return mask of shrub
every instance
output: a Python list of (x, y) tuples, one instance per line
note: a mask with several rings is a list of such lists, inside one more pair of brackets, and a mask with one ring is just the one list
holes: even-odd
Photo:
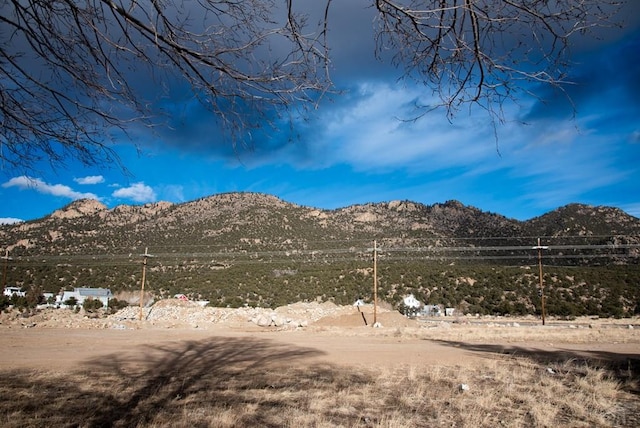
[(103, 307), (103, 303), (98, 299), (87, 298), (83, 303), (83, 309), (87, 312), (93, 312)]
[(30, 310), (34, 308), (39, 304), (45, 303), (44, 294), (43, 296), (42, 288), (38, 286), (31, 286), (26, 292), (25, 297), (27, 306)]
[(75, 307), (78, 303), (78, 299), (72, 296), (73, 297), (70, 297), (62, 303), (70, 307)]
[(108, 307), (112, 312), (116, 312), (128, 306), (129, 306), (128, 302), (124, 300), (119, 300), (116, 298), (111, 298), (108, 303)]

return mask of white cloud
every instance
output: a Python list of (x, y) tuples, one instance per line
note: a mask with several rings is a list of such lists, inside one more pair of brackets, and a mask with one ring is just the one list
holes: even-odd
[(129, 199), (139, 203), (148, 202), (154, 202), (157, 197), (154, 191), (151, 187), (146, 185), (142, 182), (132, 184), (132, 185), (128, 187), (118, 189), (112, 193), (113, 197), (124, 199)]
[(184, 202), (185, 200), (184, 190), (184, 186), (180, 185), (167, 185), (162, 188), (161, 193), (161, 197), (165, 200), (176, 202)]
[(0, 225), (8, 225), (23, 222), (23, 220), (22, 219), (14, 218), (0, 218)]
[[(620, 162), (625, 146), (612, 145), (606, 132), (597, 127), (598, 121), (589, 114), (572, 120), (534, 120), (524, 124), (515, 120), (496, 123), (495, 134), (492, 123), (476, 109), (461, 111), (450, 123), (439, 109), (415, 121), (402, 122), (396, 118), (408, 118), (418, 92), (409, 87), (370, 84), (363, 85), (355, 96), (322, 114), (323, 129), (315, 135), (309, 134), (309, 157), (314, 163), (320, 159), (323, 167), (348, 164), (354, 171), (378, 174), (402, 170), (421, 182), (428, 183), (435, 196), (442, 195), (476, 193), (475, 200), (514, 198), (526, 206), (547, 209), (583, 200), (591, 193), (600, 191), (628, 181), (635, 171)], [(519, 106), (506, 103), (504, 109), (505, 117), (518, 117)], [(429, 104), (429, 100), (420, 100), (419, 104)], [(424, 191), (420, 199), (426, 198)]]
[(77, 178), (74, 178), (74, 181), (79, 184), (84, 185), (90, 185), (104, 183), (105, 181), (104, 177), (101, 175), (97, 175), (99, 176), (89, 176)]
[(341, 105), (325, 114), (320, 121), (324, 129), (315, 139), (316, 145), (310, 150), (315, 150), (314, 161), (325, 158), (325, 165), (348, 164), (358, 171), (378, 171), (386, 169), (402, 168), (414, 172), (426, 172), (466, 165), (496, 158), (495, 143), (491, 123), (475, 112), (458, 115), (451, 124), (442, 109), (435, 110), (415, 121), (410, 120), (417, 114), (415, 105), (435, 105), (439, 100), (416, 99), (416, 88), (408, 86), (392, 86), (376, 83), (368, 83), (361, 86), (350, 102)]
[(73, 200), (82, 199), (92, 199), (101, 200), (98, 196), (92, 193), (83, 193), (75, 191), (68, 186), (60, 184), (49, 184), (40, 179), (26, 176), (17, 176), (2, 184), (4, 188), (16, 187), (22, 190), (35, 190), (39, 193), (68, 198)]

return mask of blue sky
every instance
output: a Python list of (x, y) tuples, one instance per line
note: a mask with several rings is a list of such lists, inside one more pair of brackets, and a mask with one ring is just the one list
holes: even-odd
[(200, 107), (190, 100), (172, 100), (176, 113), (170, 127), (151, 133), (141, 130), (132, 131), (132, 137), (122, 138), (114, 147), (130, 175), (113, 166), (88, 168), (70, 160), (64, 168), (52, 170), (44, 163), (37, 174), (22, 175), (0, 169), (0, 222), (37, 219), (80, 198), (96, 198), (111, 208), (123, 204), (141, 204), (160, 201), (179, 203), (223, 192), (244, 191), (268, 193), (297, 204), (326, 209), (338, 208), (360, 203), (405, 200), (429, 204), (454, 200), (523, 221), (573, 202), (617, 207), (640, 218), (640, 12), (635, 2), (625, 11), (631, 18), (623, 30), (601, 33), (601, 40), (580, 40), (573, 50), (575, 63), (568, 76), (574, 83), (566, 88), (576, 108), (575, 116), (566, 98), (544, 87), (529, 88), (538, 98), (524, 96), (503, 106), (505, 121), (494, 128), (485, 111), (478, 109), (463, 109), (449, 122), (444, 111), (436, 110), (413, 122), (399, 121), (398, 117), (411, 117), (414, 101), (430, 102), (424, 88), (397, 80), (401, 72), (374, 60), (369, 19), (355, 19), (348, 30), (357, 35), (347, 38), (339, 31), (334, 32), (334, 83), (344, 92), (325, 100), (306, 121), (294, 121), (294, 138), (290, 140), (276, 130), (269, 137), (259, 136), (254, 148), (232, 150)]

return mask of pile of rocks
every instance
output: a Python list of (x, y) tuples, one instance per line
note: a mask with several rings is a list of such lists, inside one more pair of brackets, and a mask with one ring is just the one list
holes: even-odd
[[(167, 299), (158, 301), (150, 307), (143, 309), (143, 319), (153, 325), (162, 325), (171, 327), (188, 326), (202, 328), (215, 325), (238, 326), (246, 326), (247, 322), (260, 327), (276, 327), (286, 329), (293, 329), (307, 326), (325, 317), (337, 317), (354, 313), (355, 309), (350, 306), (339, 306), (329, 302), (321, 303), (297, 303), (279, 307), (275, 309), (246, 307), (242, 308), (225, 308), (203, 307), (194, 302), (175, 299)], [(109, 317), (113, 322), (126, 322), (140, 319), (140, 307), (128, 307)]]
[(84, 311), (76, 311), (69, 309), (62, 309), (48, 308), (38, 310), (36, 314), (23, 313), (16, 310), (4, 311), (0, 316), (0, 327), (7, 328), (63, 328), (67, 329), (96, 328), (110, 328), (110, 322), (98, 314), (85, 314)]
[[(17, 328), (39, 327), (48, 328), (96, 328), (129, 329), (150, 326), (161, 328), (201, 328), (205, 329), (219, 327), (245, 329), (250, 328), (275, 328), (279, 330), (295, 329), (308, 326), (315, 323), (324, 327), (334, 325), (361, 325), (362, 321), (358, 309), (352, 306), (340, 306), (333, 303), (301, 302), (280, 307), (275, 309), (246, 307), (240, 308), (228, 308), (204, 307), (196, 302), (177, 299), (164, 299), (142, 309), (142, 324), (140, 307), (135, 305), (126, 307), (114, 314), (106, 316), (101, 312), (92, 314), (66, 309), (46, 309), (28, 317), (17, 312), (0, 315), (0, 327)], [(360, 310), (371, 312), (372, 306), (360, 307)], [(345, 324), (345, 319), (355, 317), (355, 321)], [(379, 307), (379, 312), (388, 312)]]

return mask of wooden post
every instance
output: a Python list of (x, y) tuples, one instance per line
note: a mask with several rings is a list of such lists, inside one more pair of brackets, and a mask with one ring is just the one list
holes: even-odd
[(545, 303), (544, 284), (543, 280), (542, 257), (542, 250), (548, 249), (548, 246), (542, 246), (541, 243), (540, 238), (538, 238), (537, 245), (532, 248), (537, 249), (538, 253), (539, 277), (539, 282), (541, 302), (541, 307), (542, 325), (545, 325)]
[(141, 285), (140, 300), (140, 308), (139, 319), (142, 320), (143, 318), (143, 310), (144, 292), (146, 272), (147, 260), (149, 257), (153, 257), (152, 255), (148, 254), (148, 249), (146, 246), (145, 251), (146, 252), (142, 255), (143, 259), (143, 265)]
[(360, 313), (364, 322), (365, 326), (368, 326), (368, 323), (365, 316), (364, 312), (360, 311), (360, 308), (358, 304), (357, 306), (358, 312)]
[(374, 275), (374, 311), (373, 326), (376, 327), (377, 319), (377, 242), (378, 241), (374, 240), (373, 254), (374, 270), (373, 277)]

